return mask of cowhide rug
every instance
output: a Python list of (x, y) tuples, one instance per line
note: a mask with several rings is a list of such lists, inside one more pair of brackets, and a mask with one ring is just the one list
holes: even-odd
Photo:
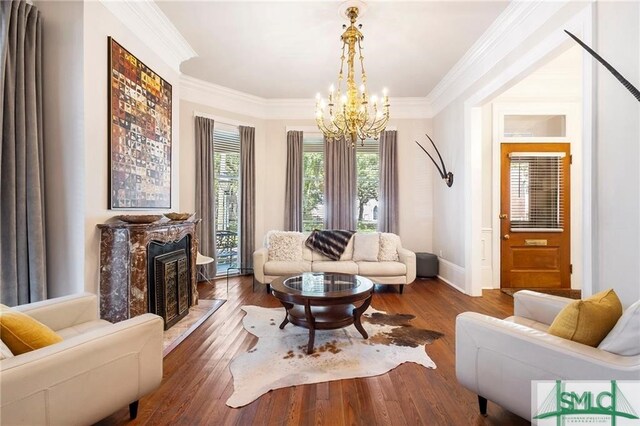
[(362, 323), (370, 338), (365, 341), (353, 325), (342, 329), (316, 331), (314, 354), (307, 355), (308, 330), (289, 323), (282, 331), (278, 328), (285, 315), (284, 308), (266, 308), (254, 306), (242, 306), (246, 314), (243, 320), (244, 328), (259, 338), (257, 344), (247, 352), (233, 359), (230, 366), (234, 381), (234, 392), (226, 402), (228, 406), (236, 408), (250, 403), (268, 391), (285, 387), (358, 377), (368, 377), (383, 374), (405, 362), (414, 362), (428, 368), (436, 368), (435, 364), (427, 355), (425, 346), (443, 335), (438, 332), (414, 327), (408, 323), (415, 316), (406, 314), (389, 314), (369, 308), (362, 317)]

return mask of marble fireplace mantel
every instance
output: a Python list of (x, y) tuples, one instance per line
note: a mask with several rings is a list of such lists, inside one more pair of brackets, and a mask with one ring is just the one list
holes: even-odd
[(198, 246), (196, 226), (200, 221), (172, 221), (165, 220), (149, 224), (134, 224), (117, 221), (97, 225), (101, 232), (100, 249), (100, 316), (111, 322), (117, 322), (149, 312), (148, 266), (147, 252), (150, 242), (166, 243), (177, 242), (190, 235), (190, 248), (189, 252), (191, 269), (191, 305), (197, 305), (198, 299), (196, 272), (196, 261)]

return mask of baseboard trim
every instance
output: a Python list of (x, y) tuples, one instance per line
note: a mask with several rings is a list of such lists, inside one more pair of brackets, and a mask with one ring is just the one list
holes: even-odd
[(466, 294), (466, 291), (464, 289), (464, 285), (459, 284), (464, 282), (465, 269), (458, 265), (439, 257), (439, 271), (438, 278), (450, 286), (462, 293)]
[(437, 278), (444, 282), (451, 287), (460, 292), (466, 294), (462, 289), (450, 281), (440, 275), (438, 275)]

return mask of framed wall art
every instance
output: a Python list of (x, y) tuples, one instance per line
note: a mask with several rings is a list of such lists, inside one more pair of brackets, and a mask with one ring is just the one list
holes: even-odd
[(108, 41), (109, 96), (109, 209), (166, 209), (171, 207), (172, 96), (172, 86), (109, 36)]

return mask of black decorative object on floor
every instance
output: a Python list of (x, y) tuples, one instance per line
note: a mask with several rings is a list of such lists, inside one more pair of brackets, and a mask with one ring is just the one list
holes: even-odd
[(604, 66), (608, 70), (629, 90), (636, 99), (640, 102), (640, 91), (634, 86), (625, 78), (612, 66), (606, 61), (597, 53), (569, 31), (565, 30), (565, 34), (566, 33), (571, 37)]
[(420, 278), (429, 278), (436, 277), (439, 272), (439, 264), (438, 257), (434, 254), (423, 252), (416, 252), (416, 276)]

